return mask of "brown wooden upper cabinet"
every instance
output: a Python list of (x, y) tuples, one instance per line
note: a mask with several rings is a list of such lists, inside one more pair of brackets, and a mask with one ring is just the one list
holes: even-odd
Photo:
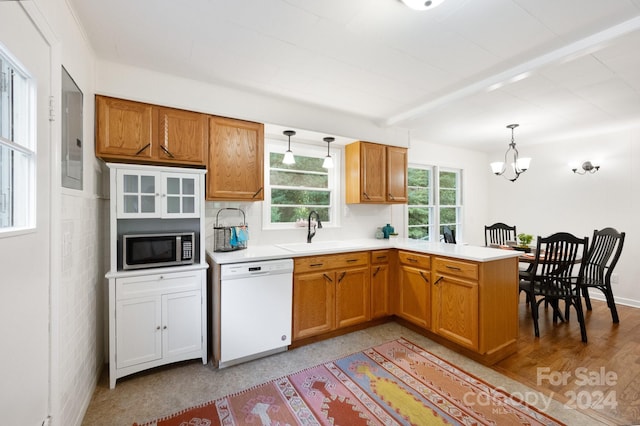
[(209, 120), (209, 138), (206, 183), (206, 200), (243, 200), (258, 201), (264, 199), (264, 178), (263, 174), (264, 162), (264, 124), (227, 118), (211, 116)]
[(97, 95), (96, 100), (96, 156), (105, 160), (150, 163), (205, 166), (206, 160), (208, 126), (206, 114)]
[(346, 203), (376, 203), (380, 204), (395, 203), (407, 203), (407, 148), (390, 146), (374, 143), (358, 141), (345, 146)]

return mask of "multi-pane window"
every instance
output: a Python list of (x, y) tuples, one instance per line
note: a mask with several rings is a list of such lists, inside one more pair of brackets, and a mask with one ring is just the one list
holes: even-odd
[(446, 170), (440, 169), (439, 173), (438, 188), (438, 211), (440, 234), (442, 234), (443, 227), (447, 226), (459, 236), (461, 235), (461, 204), (460, 177), (461, 175), (459, 170)]
[(11, 57), (9, 53), (0, 44), (0, 232), (18, 229), (22, 229), (34, 226), (34, 216), (33, 212), (35, 164), (35, 159), (33, 129), (33, 109), (32, 82), (28, 74)]
[(337, 166), (333, 169), (326, 169), (322, 167), (326, 151), (309, 147), (302, 149), (297, 149), (295, 155), (295, 164), (287, 165), (282, 162), (284, 155), (277, 145), (268, 146), (268, 157), (269, 165), (266, 175), (265, 212), (265, 225), (270, 226), (291, 225), (302, 220), (307, 220), (309, 213), (314, 210), (318, 213), (323, 224), (336, 224), (336, 191), (333, 184), (336, 180)]
[(443, 227), (448, 226), (457, 236), (461, 235), (462, 212), (461, 197), (461, 174), (460, 170), (438, 168), (434, 167), (414, 165), (408, 168), (408, 190), (409, 198), (407, 208), (408, 238), (432, 241), (443, 241)]
[(432, 168), (428, 167), (409, 167), (408, 172), (408, 237), (414, 239), (429, 240), (432, 233), (433, 211)]

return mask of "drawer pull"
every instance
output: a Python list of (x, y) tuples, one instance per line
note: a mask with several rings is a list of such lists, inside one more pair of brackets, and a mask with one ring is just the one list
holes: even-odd
[(434, 283), (434, 285), (438, 285), (440, 281), (444, 279), (443, 275), (442, 277), (441, 275)]
[(379, 265), (373, 274), (374, 279), (380, 271), (381, 269), (381, 268)]
[(333, 282), (333, 281), (327, 274), (323, 274), (323, 275), (327, 281), (328, 280), (329, 282)]
[(407, 257), (407, 259), (409, 262), (413, 262), (414, 263), (418, 261), (418, 259), (411, 257)]
[(346, 262), (349, 263), (357, 262), (359, 260), (357, 259), (347, 259)]
[(461, 268), (453, 266), (447, 265), (446, 264), (446, 268), (451, 270), (460, 271), (461, 271)]
[(313, 267), (318, 267), (323, 266), (323, 263), (314, 263), (316, 264), (311, 264), (308, 266)]
[(420, 275), (424, 280), (426, 283), (430, 283), (429, 282), (428, 276), (427, 278), (424, 273), (422, 272), (424, 271), (419, 271)]
[(385, 255), (379, 255), (381, 256), (377, 256), (376, 259), (379, 260), (383, 260), (387, 258), (387, 256)]

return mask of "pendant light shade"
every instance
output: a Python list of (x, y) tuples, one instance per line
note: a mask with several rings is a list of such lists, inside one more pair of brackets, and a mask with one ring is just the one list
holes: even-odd
[(334, 141), (336, 139), (332, 137), (326, 137), (322, 139), (326, 142), (327, 142), (327, 155), (324, 160), (322, 167), (328, 169), (330, 169), (334, 167), (333, 160), (330, 154), (330, 143)]
[(288, 136), (288, 148), (284, 155), (283, 162), (283, 164), (288, 165), (295, 164), (295, 159), (293, 154), (291, 150), (291, 136), (295, 136), (296, 132), (292, 130), (286, 130), (282, 133), (286, 136)]

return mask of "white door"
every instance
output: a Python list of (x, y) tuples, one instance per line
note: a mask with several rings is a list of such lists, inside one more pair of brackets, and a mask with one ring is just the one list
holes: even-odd
[(163, 217), (180, 217), (178, 218), (199, 217), (200, 212), (199, 207), (199, 176), (181, 173), (163, 173), (162, 209)]
[[(52, 50), (21, 5), (32, 2), (0, 1), (0, 43), (31, 75), (35, 84), (35, 94), (36, 121), (33, 129), (36, 139), (35, 228), (9, 237), (0, 234), (0, 333), (2, 337), (2, 361), (0, 365), (0, 376), (4, 385), (0, 387), (0, 409), (3, 424), (40, 425), (50, 412), (48, 407), (50, 370), (50, 309), (49, 296), (51, 288), (50, 271), (50, 194), (52, 186), (50, 165), (51, 153), (49, 110), (50, 83), (52, 76), (50, 66)], [(22, 176), (14, 176), (14, 184), (20, 185)], [(1, 175), (6, 176), (6, 168), (3, 164)], [(57, 76), (62, 71), (57, 68)]]
[(169, 361), (175, 357), (179, 357), (187, 353), (196, 352), (200, 351), (202, 347), (202, 326), (201, 290), (168, 294), (163, 296), (163, 356)]
[(116, 201), (117, 213), (117, 218), (147, 218), (160, 217), (160, 194), (161, 190), (160, 172), (155, 172), (117, 169), (117, 192), (118, 196)]
[(161, 298), (160, 294), (152, 296), (120, 300), (116, 304), (116, 363), (118, 369), (156, 360), (162, 358), (162, 341)]

